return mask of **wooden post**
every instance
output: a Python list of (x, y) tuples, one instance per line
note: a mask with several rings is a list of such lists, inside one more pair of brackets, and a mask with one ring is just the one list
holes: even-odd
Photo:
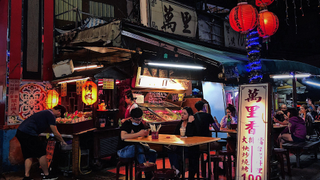
[(297, 98), (296, 85), (296, 81), (295, 72), (292, 72), (293, 77), (292, 78), (292, 85), (293, 91), (292, 92), (293, 96), (292, 94), (293, 98), (293, 107), (296, 108), (297, 106)]

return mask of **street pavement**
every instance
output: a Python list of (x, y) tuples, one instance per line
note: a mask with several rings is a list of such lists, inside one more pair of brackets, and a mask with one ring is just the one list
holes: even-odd
[[(313, 153), (307, 154), (301, 156), (300, 164), (301, 168), (296, 168), (296, 158), (294, 155), (290, 155), (291, 168), (292, 176), (290, 177), (286, 174), (285, 180), (320, 180), (320, 159), (316, 160), (313, 155)], [(116, 176), (114, 172), (115, 164), (114, 162), (103, 161), (104, 167), (99, 170), (95, 170), (85, 175), (81, 175), (76, 178), (72, 177), (71, 175), (67, 176), (66, 174), (58, 173), (59, 180), (73, 180), (77, 179), (82, 180), (114, 180)], [(0, 180), (21, 180), (23, 177), (23, 171), (18, 172), (13, 172), (1, 173), (4, 178), (0, 176)], [(39, 168), (33, 166), (31, 173), (31, 177), (35, 180), (41, 180), (40, 172)], [(278, 168), (279, 174), (275, 179), (281, 180), (280, 172), (280, 168)], [(219, 180), (224, 180), (226, 179), (223, 175), (219, 176)], [(122, 174), (119, 179), (126, 179)], [(287, 171), (286, 166), (285, 162), (285, 171)], [(318, 157), (320, 158), (319, 154), (318, 152)]]

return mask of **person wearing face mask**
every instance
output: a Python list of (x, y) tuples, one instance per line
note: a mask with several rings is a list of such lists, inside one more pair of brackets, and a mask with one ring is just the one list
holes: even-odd
[[(157, 155), (156, 151), (152, 149), (149, 148), (147, 144), (136, 143), (126, 142), (124, 141), (125, 139), (141, 137), (149, 135), (149, 131), (142, 122), (141, 123), (142, 119), (143, 111), (139, 108), (134, 108), (136, 109), (132, 109), (130, 115), (131, 115), (131, 119), (129, 119), (122, 124), (121, 128), (120, 139), (118, 145), (118, 149), (117, 153), (119, 157), (124, 158), (131, 158), (136, 157), (137, 160), (139, 164), (147, 162), (146, 161), (146, 159), (149, 159), (149, 162), (155, 163)], [(147, 178), (147, 179), (151, 179), (152, 175), (150, 174), (146, 174)]]

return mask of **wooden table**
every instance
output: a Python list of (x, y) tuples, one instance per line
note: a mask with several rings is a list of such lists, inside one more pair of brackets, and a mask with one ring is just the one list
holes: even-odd
[[(159, 134), (159, 138), (157, 139), (152, 139), (151, 135), (150, 135), (146, 137), (141, 137), (130, 139), (125, 139), (125, 141), (130, 142), (141, 142), (157, 144), (168, 145), (173, 145), (185, 147), (189, 147), (193, 146), (207, 143), (208, 144), (207, 148), (208, 157), (210, 156), (210, 142), (212, 142), (220, 140), (220, 138), (204, 137), (195, 136), (191, 137), (181, 138), (180, 135)], [(184, 148), (182, 148), (182, 159), (183, 163), (182, 172), (182, 178), (183, 180), (185, 175), (184, 168), (185, 170), (184, 153)], [(208, 160), (208, 169), (211, 170), (211, 160), (209, 157)], [(210, 179), (210, 172), (208, 175), (208, 179)]]
[(279, 125), (273, 124), (273, 128), (284, 128), (288, 126), (289, 125), (280, 125), (282, 124)]
[(215, 132), (216, 133), (216, 137), (218, 137), (218, 132), (229, 133), (233, 134), (237, 134), (237, 130), (231, 129), (221, 129), (218, 131), (214, 131), (216, 130), (212, 127), (209, 127), (210, 132)]

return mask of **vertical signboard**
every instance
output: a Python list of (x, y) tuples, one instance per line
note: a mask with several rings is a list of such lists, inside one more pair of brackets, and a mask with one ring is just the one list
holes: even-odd
[[(145, 25), (153, 28), (159, 30), (175, 34), (191, 37), (195, 37), (197, 28), (197, 15), (194, 9), (181, 4), (179, 4), (172, 2), (160, 0), (149, 0), (150, 6), (150, 25), (145, 24)], [(141, 12), (142, 15), (147, 13)], [(145, 7), (142, 4), (141, 7)], [(148, 10), (145, 8), (141, 8), (143, 9)]]
[(268, 119), (269, 111), (269, 95), (270, 93), (269, 84), (265, 83), (266, 84), (256, 84), (244, 85), (240, 86), (239, 110), (238, 133), (237, 162), (236, 179), (243, 180), (267, 180), (269, 175), (268, 170), (269, 164), (268, 160), (269, 154), (268, 148), (269, 148), (269, 134), (270, 127)]

